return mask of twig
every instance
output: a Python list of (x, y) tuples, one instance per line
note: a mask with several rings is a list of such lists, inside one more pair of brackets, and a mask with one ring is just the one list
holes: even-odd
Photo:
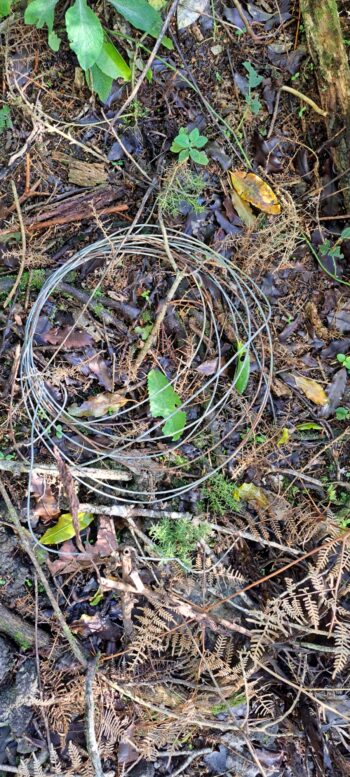
[(64, 635), (67, 640), (74, 655), (81, 665), (85, 668), (87, 664), (86, 658), (67, 624), (59, 607), (45, 575), (34, 553), (27, 530), (22, 525), (18, 515), (10, 499), (7, 490), (0, 478), (0, 492), (5, 503), (8, 513), (8, 517), (18, 533), (23, 550), (27, 553), (37, 573), (38, 577), (44, 588), (58, 622)]
[[(181, 766), (171, 773), (168, 777), (175, 777), (185, 771), (186, 768), (198, 757), (202, 755), (208, 754), (213, 752), (213, 748), (203, 748), (189, 754), (187, 758), (181, 765)], [(182, 755), (181, 751), (178, 755)]]
[[(94, 480), (107, 480), (130, 481), (132, 476), (128, 472), (121, 470), (112, 470), (86, 467), (73, 466), (70, 470), (73, 476), (87, 476)], [(14, 476), (19, 476), (23, 474), (28, 474), (31, 470), (31, 465), (15, 460), (0, 459), (0, 470), (9, 472)], [(34, 465), (35, 472), (41, 475), (46, 475), (54, 477), (59, 477), (59, 472), (57, 466), (53, 465)]]
[(22, 241), (22, 253), (21, 260), (16, 280), (5, 301), (3, 307), (6, 308), (12, 299), (16, 292), (18, 287), (25, 267), (26, 257), (26, 237), (25, 228), (23, 220), (21, 208), (15, 183), (11, 179), (11, 183), (13, 194), (14, 200), (19, 221)]
[(116, 114), (113, 119), (113, 124), (117, 123), (116, 122), (135, 98), (153, 62), (162, 43), (163, 37), (168, 28), (172, 17), (177, 7), (179, 0), (173, 0), (173, 1), (167, 14), (158, 37), (145, 66), (129, 96)]
[(311, 98), (292, 87), (283, 85), (280, 90), (281, 91), (287, 92), (297, 97), (308, 104), (315, 112), (322, 116), (327, 117), (327, 112), (320, 108)]
[(144, 517), (158, 519), (166, 518), (175, 520), (179, 519), (192, 520), (193, 518), (192, 513), (184, 513), (173, 511), (162, 511), (140, 507), (136, 505), (117, 505), (113, 504), (109, 505), (98, 505), (86, 503), (80, 505), (81, 512), (90, 512), (93, 514), (107, 515), (111, 517), (121, 517), (126, 519), (134, 517)]
[(179, 286), (186, 274), (185, 270), (177, 273), (173, 283), (164, 301), (158, 314), (151, 333), (138, 355), (132, 368), (132, 375), (136, 378), (139, 369), (154, 343), (155, 343), (159, 333), (160, 328), (162, 324), (166, 314), (169, 302), (173, 299)]
[(95, 731), (95, 712), (93, 684), (97, 668), (97, 658), (88, 664), (86, 675), (85, 690), (85, 717), (86, 725), (85, 729), (87, 748), (94, 771), (95, 777), (103, 777), (103, 771)]
[(113, 124), (110, 119), (109, 120), (102, 108), (101, 112), (104, 119), (110, 128), (115, 138), (122, 149), (124, 153), (132, 163), (138, 169), (142, 176), (146, 178), (151, 183), (151, 178), (143, 169), (137, 161), (128, 150), (127, 148), (117, 133)]

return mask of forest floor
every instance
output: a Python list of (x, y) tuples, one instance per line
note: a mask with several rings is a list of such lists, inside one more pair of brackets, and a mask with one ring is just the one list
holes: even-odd
[[(182, 31), (173, 17), (168, 30), (173, 48), (160, 47), (145, 80), (137, 82), (155, 43), (112, 15), (106, 19), (133, 64), (132, 86), (117, 81), (104, 105), (85, 87), (76, 59), (63, 40), (59, 55), (48, 49), (46, 32), (23, 24), (16, 14), (1, 22), (3, 79), (1, 110), (0, 345), (0, 774), (159, 777), (222, 775), (253, 777), (336, 777), (350, 773), (350, 582), (350, 293), (350, 215), (344, 210), (341, 178), (333, 167), (332, 151), (337, 139), (327, 139), (317, 86), (297, 2), (281, 0), (225, 5), (217, 0)], [(180, 129), (195, 153), (184, 162), (171, 147)], [(341, 11), (344, 39), (350, 43), (350, 19)], [(124, 107), (133, 85), (135, 98)]]

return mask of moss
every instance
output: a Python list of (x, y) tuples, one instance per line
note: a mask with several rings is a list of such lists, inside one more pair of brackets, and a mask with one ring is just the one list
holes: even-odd
[(13, 638), (16, 642), (23, 650), (27, 650), (31, 647), (31, 643), (26, 639), (20, 631), (16, 631), (13, 635)]

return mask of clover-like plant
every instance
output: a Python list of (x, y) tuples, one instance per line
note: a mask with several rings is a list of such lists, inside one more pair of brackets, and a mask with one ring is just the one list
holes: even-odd
[(191, 158), (196, 163), (202, 165), (208, 165), (209, 160), (205, 152), (199, 150), (207, 144), (208, 140), (205, 136), (201, 135), (197, 127), (190, 132), (185, 128), (181, 128), (178, 134), (174, 139), (170, 149), (173, 152), (178, 154), (179, 163)]

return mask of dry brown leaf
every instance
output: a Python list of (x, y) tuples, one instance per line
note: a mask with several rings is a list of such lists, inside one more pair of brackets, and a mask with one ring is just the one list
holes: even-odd
[(304, 393), (307, 398), (308, 399), (315, 404), (323, 406), (328, 403), (328, 398), (322, 386), (314, 380), (306, 377), (295, 375), (291, 377), (293, 377), (297, 388)]
[(77, 330), (72, 330), (71, 326), (61, 327), (62, 328), (57, 327), (49, 330), (41, 335), (43, 341), (52, 345), (59, 345), (64, 344), (64, 348), (81, 348), (87, 346), (91, 346), (93, 342), (92, 336), (85, 332)]
[(33, 512), (36, 517), (41, 518), (45, 523), (56, 517), (61, 513), (50, 485), (33, 470), (31, 477), (31, 491), (36, 501), (36, 505)]
[(110, 392), (105, 392), (98, 395), (90, 397), (83, 403), (79, 407), (76, 403), (68, 407), (68, 412), (75, 417), (89, 417), (98, 418), (109, 414), (118, 412), (121, 407), (130, 401), (117, 392), (109, 393)]
[(236, 170), (229, 173), (232, 184), (237, 194), (244, 200), (263, 212), (274, 215), (278, 215), (281, 211), (281, 207), (274, 192), (266, 182), (254, 173), (247, 173), (246, 171)]

